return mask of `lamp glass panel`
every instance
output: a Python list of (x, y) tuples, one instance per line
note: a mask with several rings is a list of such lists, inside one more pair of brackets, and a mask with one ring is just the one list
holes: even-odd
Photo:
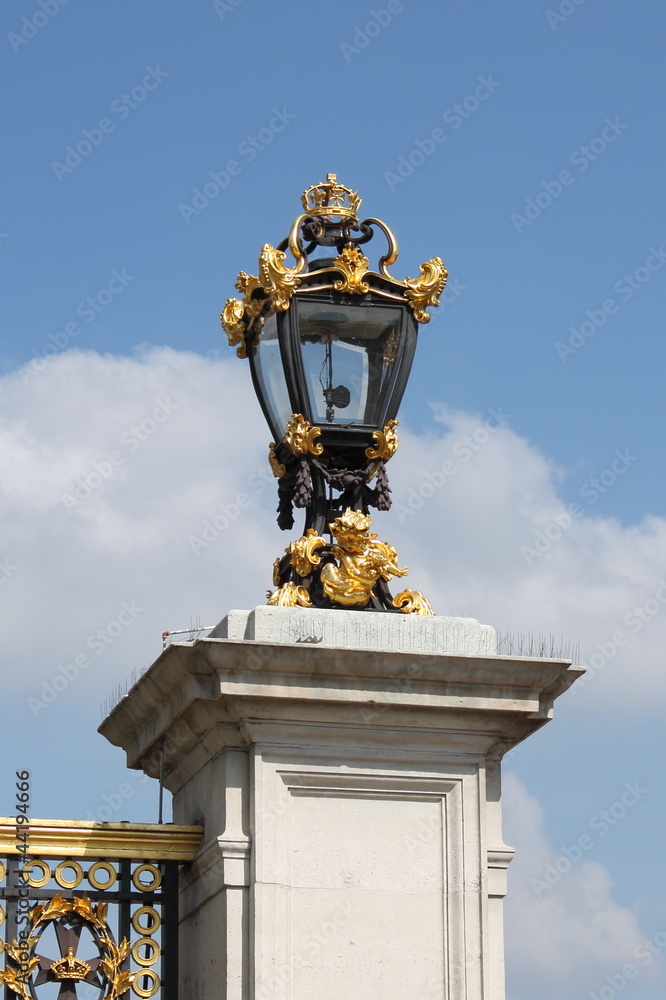
[(388, 305), (360, 306), (299, 299), (297, 303), (298, 333), (306, 385), (309, 395), (313, 420), (317, 423), (345, 425), (350, 424), (377, 426), (398, 370), (402, 346), (401, 330), (402, 309)]
[(266, 407), (270, 413), (272, 429), (279, 439), (284, 435), (287, 423), (292, 413), (279, 343), (276, 317), (273, 313), (267, 317), (257, 342), (253, 360), (257, 382)]

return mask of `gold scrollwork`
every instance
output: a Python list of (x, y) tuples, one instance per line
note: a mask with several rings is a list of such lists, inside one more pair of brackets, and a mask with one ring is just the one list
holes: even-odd
[[(68, 889), (77, 887), (83, 879), (83, 870), (81, 866), (78, 862), (71, 860), (67, 860), (58, 864), (54, 873), (54, 877), (57, 883), (62, 887)], [(74, 871), (74, 877), (68, 879), (64, 873), (68, 870)]]
[(283, 263), (286, 258), (285, 252), (278, 250), (270, 244), (263, 244), (259, 259), (260, 281), (261, 285), (270, 297), (276, 311), (284, 311), (289, 308), (290, 301), (296, 289), (301, 282), (300, 276), (305, 266), (305, 257), (298, 259), (294, 268), (286, 268)]
[(271, 470), (273, 474), (276, 478), (282, 478), (286, 473), (286, 466), (279, 462), (275, 453), (276, 445), (274, 442), (270, 442), (268, 459)]
[[(147, 968), (143, 968), (136, 974), (132, 984), (132, 989), (135, 994), (142, 998), (149, 998), (155, 995), (159, 989), (161, 984), (160, 978), (154, 970)], [(152, 984), (150, 987), (139, 986), (139, 982), (145, 978), (148, 978)]]
[[(158, 887), (161, 883), (162, 879), (162, 875), (160, 871), (155, 865), (149, 863), (145, 863), (138, 866), (132, 873), (132, 881), (135, 887), (140, 891), (151, 891)], [(152, 876), (148, 882), (143, 882), (141, 876), (146, 873)]]
[(366, 294), (369, 290), (369, 284), (362, 280), (367, 273), (369, 264), (369, 260), (358, 247), (351, 243), (344, 247), (341, 253), (333, 262), (333, 266), (344, 274), (344, 278), (335, 281), (334, 286), (337, 291), (355, 294)]
[(366, 606), (373, 595), (373, 588), (381, 576), (385, 581), (406, 575), (409, 569), (398, 567), (396, 550), (386, 543), (378, 541), (376, 533), (370, 534), (371, 518), (360, 511), (347, 508), (343, 515), (329, 524), (329, 529), (337, 541), (332, 547), (333, 556), (338, 560), (338, 565), (329, 561), (323, 566), (320, 577), (325, 595), (332, 601), (343, 606)]
[(236, 298), (229, 298), (220, 317), (221, 322), (228, 339), (229, 347), (237, 346), (236, 354), (240, 358), (247, 358), (247, 347), (245, 339), (246, 324), (245, 319), (245, 307), (244, 302)]
[(292, 582), (287, 582), (269, 596), (267, 603), (272, 606), (293, 607), (311, 607), (312, 603), (305, 588)]
[(420, 277), (412, 279), (405, 277), (405, 283), (407, 287), (405, 294), (418, 322), (424, 324), (430, 321), (430, 315), (425, 311), (429, 307), (439, 305), (439, 298), (446, 284), (448, 272), (440, 257), (435, 257), (420, 266)]
[(382, 431), (374, 431), (372, 435), (375, 445), (367, 448), (365, 452), (367, 458), (372, 461), (380, 459), (386, 461), (390, 460), (397, 450), (399, 445), (397, 434), (395, 429), (398, 425), (398, 421), (394, 419), (387, 422)]
[[(115, 869), (109, 862), (103, 861), (97, 861), (89, 869), (87, 877), (90, 885), (97, 889), (104, 890), (109, 889), (117, 880), (117, 873)], [(98, 878), (98, 872), (105, 872), (107, 876), (106, 880)]]
[[(161, 919), (156, 909), (150, 906), (143, 906), (134, 912), (131, 918), (132, 925), (137, 934), (146, 935), (154, 934), (159, 928), (161, 924)], [(145, 916), (149, 918), (149, 920), (144, 927), (141, 922), (141, 918)]]
[(297, 573), (302, 577), (308, 576), (314, 567), (320, 564), (321, 558), (316, 554), (318, 549), (326, 546), (326, 540), (316, 534), (315, 529), (308, 529), (307, 534), (291, 543), (286, 550), (291, 558), (291, 564)]
[(247, 350), (246, 335), (248, 323), (259, 314), (262, 308), (262, 298), (255, 299), (252, 297), (255, 290), (261, 287), (260, 279), (241, 270), (238, 276), (235, 287), (244, 295), (244, 299), (231, 298), (227, 300), (225, 307), (220, 317), (221, 322), (228, 339), (229, 347), (237, 346), (237, 357), (242, 358), (247, 358)]
[(435, 614), (429, 602), (420, 591), (406, 589), (397, 595), (393, 600), (393, 606), (402, 612), (407, 614), (411, 613), (430, 616)]
[(245, 295), (246, 305), (248, 305), (254, 291), (261, 286), (259, 278), (241, 270), (238, 275), (235, 285), (238, 291)]
[(293, 414), (286, 426), (285, 442), (296, 456), (308, 454), (315, 456), (321, 455), (324, 449), (322, 443), (315, 443), (315, 439), (322, 434), (319, 427), (312, 427), (303, 414)]

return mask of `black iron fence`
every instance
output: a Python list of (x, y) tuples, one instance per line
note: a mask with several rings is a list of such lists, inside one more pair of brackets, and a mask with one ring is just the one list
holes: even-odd
[(12, 821), (0, 821), (0, 982), (8, 1000), (113, 1000), (137, 997), (176, 1000), (178, 991), (178, 865), (193, 857), (201, 835), (201, 828), (164, 825), (102, 824), (69, 824), (62, 821), (29, 821), (26, 845), (8, 843)]

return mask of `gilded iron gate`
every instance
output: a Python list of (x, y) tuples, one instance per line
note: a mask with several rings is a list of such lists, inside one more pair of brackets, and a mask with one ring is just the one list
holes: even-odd
[(4, 1000), (111, 1000), (155, 997), (159, 1000), (178, 1000), (178, 865), (193, 858), (201, 840), (201, 828), (167, 824), (93, 823), (33, 819), (18, 828), (14, 820), (0, 818), (0, 984), (4, 984)]

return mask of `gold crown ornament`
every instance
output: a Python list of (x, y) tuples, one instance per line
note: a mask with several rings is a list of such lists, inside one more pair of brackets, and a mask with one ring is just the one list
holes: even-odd
[(306, 213), (316, 218), (339, 219), (356, 219), (361, 203), (361, 199), (358, 193), (337, 182), (337, 174), (330, 173), (326, 176), (326, 181), (308, 188), (303, 194), (301, 199), (303, 207)]
[(85, 979), (91, 971), (91, 966), (87, 963), (75, 957), (71, 946), (66, 955), (59, 960), (51, 963), (50, 970), (58, 981), (80, 981)]

